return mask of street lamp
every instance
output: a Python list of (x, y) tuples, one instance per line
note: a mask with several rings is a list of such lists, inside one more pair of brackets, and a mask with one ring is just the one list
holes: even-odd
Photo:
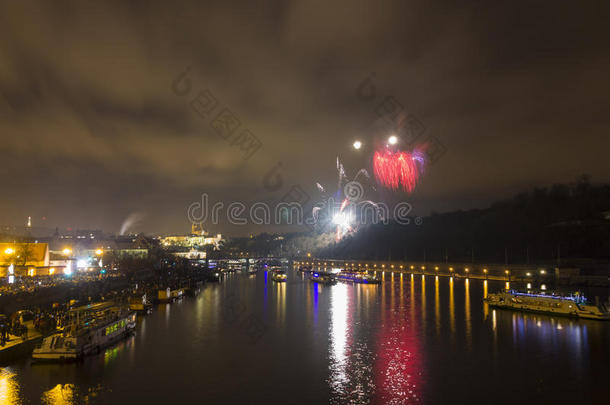
[(63, 252), (64, 255), (70, 255), (72, 252), (73, 251), (69, 248), (64, 248), (62, 252)]
[(361, 149), (362, 145), (362, 142), (358, 140), (356, 140), (353, 144), (354, 149), (358, 150)]
[(95, 252), (96, 256), (97, 254), (98, 256), (103, 254), (103, 250), (101, 249), (97, 249)]
[(388, 138), (388, 142), (390, 145), (394, 145), (398, 142), (398, 138), (394, 135), (393, 135)]

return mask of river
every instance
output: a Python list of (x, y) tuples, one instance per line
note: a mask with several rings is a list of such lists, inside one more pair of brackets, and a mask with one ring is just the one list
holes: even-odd
[(481, 302), (484, 294), (504, 288), (504, 283), (404, 274), (386, 274), (382, 285), (317, 285), (290, 269), (287, 283), (275, 283), (262, 271), (254, 276), (238, 273), (228, 275), (220, 284), (207, 284), (198, 295), (173, 304), (156, 306), (153, 313), (139, 319), (136, 335), (77, 364), (55, 365), (31, 365), (28, 358), (0, 370), (0, 404), (144, 403), (149, 404), (209, 403), (250, 404), (387, 403), (391, 404), (502, 403), (605, 403), (610, 396), (610, 322), (589, 321), (491, 309)]

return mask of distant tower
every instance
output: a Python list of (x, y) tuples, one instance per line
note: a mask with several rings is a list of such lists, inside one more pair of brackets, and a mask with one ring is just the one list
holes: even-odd
[(192, 227), (191, 232), (193, 235), (198, 235), (202, 236), (204, 233), (203, 229), (201, 225), (202, 224), (192, 223)]
[(27, 228), (31, 228), (32, 227), (31, 216), (28, 216), (27, 224)]

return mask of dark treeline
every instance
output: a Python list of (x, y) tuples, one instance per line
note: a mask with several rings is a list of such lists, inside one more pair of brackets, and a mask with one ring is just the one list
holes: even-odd
[(423, 224), (401, 225), (394, 223), (370, 225), (336, 243), (334, 233), (261, 234), (253, 237), (232, 239), (217, 255), (226, 256), (229, 252), (233, 257), (242, 255), (259, 256), (273, 255), (284, 256), (303, 256), (307, 253), (320, 257), (371, 260), (404, 260), (438, 262), (473, 262), (523, 264), (545, 263), (565, 266), (576, 265), (584, 269), (587, 262), (610, 262), (610, 185), (592, 185), (585, 175), (570, 185), (557, 184), (547, 188), (539, 188), (496, 203), (487, 208), (436, 214), (423, 218)]
[(566, 265), (578, 259), (606, 260), (610, 258), (610, 185), (593, 186), (584, 175), (573, 185), (555, 185), (549, 188), (537, 188), (530, 192), (522, 193), (511, 199), (495, 203), (489, 208), (430, 215), (423, 219), (423, 224), (398, 225), (394, 223), (370, 226), (344, 240), (321, 251), (321, 256), (363, 259), (375, 259), (443, 261), (514, 263), (559, 263)]

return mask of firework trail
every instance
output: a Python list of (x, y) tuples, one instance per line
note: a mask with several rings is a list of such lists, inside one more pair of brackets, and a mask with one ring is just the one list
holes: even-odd
[[(360, 169), (351, 181), (347, 176), (344, 167), (337, 156), (336, 165), (338, 175), (336, 192), (327, 191), (320, 183), (316, 183), (316, 186), (321, 193), (323, 198), (319, 204), (312, 209), (312, 215), (316, 223), (320, 225), (322, 221), (320, 215), (322, 209), (325, 208), (330, 214), (327, 219), (332, 226), (336, 226), (336, 240), (339, 240), (348, 233), (356, 230), (359, 227), (353, 222), (356, 211), (366, 205), (371, 205), (377, 208), (377, 204), (370, 200), (364, 200), (365, 191), (363, 185), (357, 180), (372, 179), (366, 169)], [(342, 201), (338, 208), (335, 206), (335, 202)], [(369, 184), (369, 188), (376, 189)]]
[(373, 158), (373, 165), (375, 177), (380, 184), (395, 191), (401, 187), (406, 192), (412, 192), (414, 189), (419, 179), (420, 170), (418, 162), (423, 169), (423, 155), (418, 151), (411, 153), (403, 151), (394, 151), (388, 149), (381, 151), (376, 151)]

